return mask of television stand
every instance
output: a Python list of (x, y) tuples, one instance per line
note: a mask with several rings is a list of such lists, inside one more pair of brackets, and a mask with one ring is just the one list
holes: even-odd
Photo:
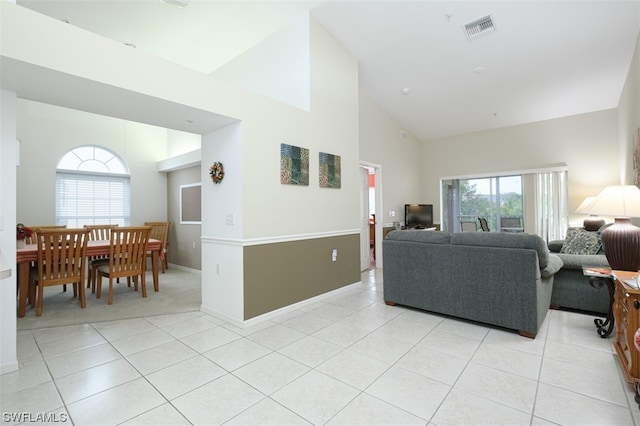
[(406, 227), (406, 226), (401, 228), (401, 230), (410, 230), (429, 231), (439, 231), (441, 227), (437, 224), (432, 224), (432, 225), (425, 227), (426, 226)]

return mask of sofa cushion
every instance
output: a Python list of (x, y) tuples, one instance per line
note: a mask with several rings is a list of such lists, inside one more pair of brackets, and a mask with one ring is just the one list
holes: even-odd
[(559, 253), (583, 255), (595, 255), (600, 251), (602, 244), (599, 232), (595, 231), (588, 231), (583, 228), (569, 228), (564, 242)]
[(392, 231), (388, 233), (386, 239), (390, 240), (422, 242), (433, 244), (449, 244), (450, 242), (451, 234), (447, 232), (420, 230), (401, 230), (397, 231)]
[(492, 233), (483, 232), (471, 233), (454, 233), (451, 237), (451, 245), (457, 245), (480, 246), (528, 249), (536, 250), (538, 255), (539, 264), (540, 270), (547, 267), (549, 256), (549, 251), (543, 239), (537, 235), (524, 233), (512, 233), (508, 232)]
[(562, 260), (558, 255), (554, 253), (550, 253), (548, 258), (548, 262), (546, 266), (540, 270), (541, 276), (545, 278), (553, 275), (559, 271), (562, 268), (564, 264)]

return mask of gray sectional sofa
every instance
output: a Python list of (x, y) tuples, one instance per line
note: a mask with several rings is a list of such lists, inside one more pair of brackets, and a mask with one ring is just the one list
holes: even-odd
[[(608, 262), (600, 244), (594, 247), (580, 247), (581, 244), (569, 244), (577, 247), (573, 250), (567, 247), (567, 240), (554, 240), (549, 242), (548, 247), (550, 251), (560, 257), (563, 262), (563, 267), (556, 274), (554, 280), (554, 286), (551, 301), (551, 307), (605, 314), (609, 311), (610, 299), (607, 287), (592, 287), (587, 276), (583, 274), (582, 267), (592, 267), (609, 268)], [(598, 241), (602, 228), (598, 231), (588, 231), (577, 228), (569, 228), (568, 237), (572, 236), (569, 231), (574, 230), (580, 231), (576, 238), (580, 238), (580, 234), (584, 236), (588, 236)]]
[(521, 233), (456, 233), (425, 231), (391, 231), (383, 242), (383, 257), (384, 299), (387, 304), (397, 304), (516, 330), (522, 335), (534, 338), (543, 322), (549, 309), (555, 273), (562, 267), (562, 262), (558, 256), (551, 254), (543, 240), (538, 236)]

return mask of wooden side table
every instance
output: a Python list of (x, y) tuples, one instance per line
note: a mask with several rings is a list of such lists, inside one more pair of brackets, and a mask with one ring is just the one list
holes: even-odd
[(625, 282), (625, 280), (634, 280), (638, 276), (638, 272), (623, 271), (614, 271), (615, 277), (615, 296), (613, 308), (615, 323), (615, 340), (613, 344), (626, 379), (634, 388), (635, 392), (635, 400), (640, 406), (640, 351), (637, 350), (634, 343), (634, 337), (636, 332), (640, 327), (640, 289), (633, 287)]

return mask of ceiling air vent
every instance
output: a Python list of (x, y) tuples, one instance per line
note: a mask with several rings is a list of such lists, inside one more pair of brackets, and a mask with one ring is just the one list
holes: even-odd
[(487, 16), (477, 19), (464, 25), (465, 33), (468, 39), (472, 40), (477, 38), (494, 32), (495, 28), (491, 15), (487, 15)]

